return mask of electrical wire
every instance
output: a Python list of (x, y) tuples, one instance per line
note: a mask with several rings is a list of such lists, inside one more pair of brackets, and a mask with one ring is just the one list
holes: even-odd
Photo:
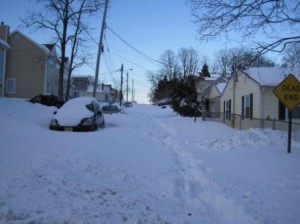
[(156, 65), (160, 65), (163, 64), (163, 63), (147, 55), (133, 46), (129, 43), (127, 41), (114, 31), (108, 26), (105, 27), (109, 30), (124, 43), (133, 50), (143, 57), (147, 60), (151, 62)]

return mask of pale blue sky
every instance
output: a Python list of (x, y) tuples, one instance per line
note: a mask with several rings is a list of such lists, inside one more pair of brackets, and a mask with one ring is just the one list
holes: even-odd
[[(112, 0), (108, 12), (107, 21), (107, 25), (134, 47), (151, 57), (158, 60), (160, 56), (165, 50), (170, 49), (176, 52), (182, 47), (194, 47), (202, 57), (208, 58), (208, 63), (212, 63), (214, 53), (222, 48), (230, 47), (238, 43), (225, 41), (221, 42), (201, 43), (196, 39), (196, 26), (192, 23), (192, 19), (189, 8), (185, 4), (185, 0)], [(99, 81), (119, 86), (120, 72), (113, 72), (111, 75), (109, 71), (114, 71), (119, 69), (123, 62), (125, 69), (134, 69), (129, 71), (130, 87), (131, 85), (131, 79), (134, 79), (135, 91), (135, 99), (139, 102), (148, 102), (149, 85), (146, 75), (148, 70), (153, 71), (157, 71), (159, 67), (156, 64), (144, 59), (118, 39), (111, 31), (106, 30), (105, 55), (101, 57), (101, 61)], [(17, 28), (34, 40), (39, 43), (46, 43), (51, 41), (51, 34), (40, 31), (33, 33), (30, 30), (19, 27), (20, 23), (19, 18), (24, 17), (32, 10), (36, 7), (35, 1), (31, 0), (0, 0), (0, 20), (9, 25), (12, 31)], [(89, 51), (93, 54), (95, 59), (88, 65), (75, 72), (76, 74), (95, 75), (95, 61), (97, 54), (97, 45), (91, 41)], [(97, 17), (95, 16), (88, 19), (89, 26), (94, 28), (92, 35), (95, 40), (99, 41), (99, 33), (102, 16), (99, 12)]]

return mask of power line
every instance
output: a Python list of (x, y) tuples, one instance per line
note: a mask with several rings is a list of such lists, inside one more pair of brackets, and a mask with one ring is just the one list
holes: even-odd
[(141, 51), (134, 47), (125, 40), (108, 26), (105, 27), (109, 30), (124, 43), (129, 47), (135, 51), (140, 55), (146, 59), (147, 60), (151, 62), (156, 65), (160, 65), (163, 64), (163, 63), (147, 55)]
[(104, 57), (107, 67), (107, 68), (109, 71), (109, 73), (115, 84), (117, 83), (117, 82), (114, 76), (113, 75), (113, 74), (107, 60), (107, 57), (104, 53)]
[(121, 58), (126, 61), (144, 70), (148, 71), (150, 70), (146, 68), (140, 65), (139, 65), (132, 61), (116, 53), (112, 53), (115, 55), (119, 57), (120, 58)]

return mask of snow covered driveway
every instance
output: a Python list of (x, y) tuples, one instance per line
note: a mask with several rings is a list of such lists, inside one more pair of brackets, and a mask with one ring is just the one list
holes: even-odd
[(0, 161), (0, 223), (43, 223), (109, 224), (122, 223), (136, 224), (149, 223), (233, 224), (248, 223), (300, 223), (300, 215), (298, 211), (300, 204), (300, 172), (298, 168), (300, 159), (300, 142), (293, 141), (292, 155), (286, 154), (286, 133), (269, 130), (258, 130), (238, 131), (219, 123), (200, 121), (194, 123), (193, 119), (178, 117), (169, 109), (164, 110), (150, 105), (136, 105), (123, 114), (106, 115), (106, 128), (90, 133), (78, 133), (48, 131), (48, 124), (55, 108), (32, 104), (17, 99), (0, 99), (0, 134), (1, 138)]

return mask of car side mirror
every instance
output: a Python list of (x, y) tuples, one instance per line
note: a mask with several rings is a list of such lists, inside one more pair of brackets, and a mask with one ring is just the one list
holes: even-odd
[(98, 116), (99, 115), (102, 115), (102, 111), (97, 111)]

